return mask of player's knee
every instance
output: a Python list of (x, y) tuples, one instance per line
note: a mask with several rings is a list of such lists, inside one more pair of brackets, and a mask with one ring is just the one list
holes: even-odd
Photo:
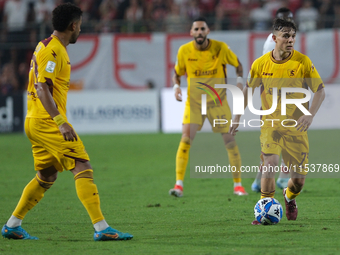
[(189, 145), (191, 144), (191, 139), (190, 138), (186, 136), (182, 136), (181, 141), (182, 142)]
[(82, 178), (86, 178), (94, 180), (93, 179), (93, 171), (92, 169), (88, 169), (83, 171), (82, 171), (76, 174), (74, 177), (75, 180)]
[(301, 190), (304, 185), (305, 181), (305, 178), (292, 178), (293, 185), (294, 185), (297, 190)]
[(235, 140), (228, 140), (227, 142), (225, 138), (224, 140), (226, 149), (227, 148), (228, 149), (232, 149), (236, 147), (237, 145)]
[(49, 178), (44, 178), (43, 176), (39, 176), (37, 173), (35, 179), (36, 179), (40, 186), (46, 189), (49, 189), (54, 183), (57, 178), (57, 175), (53, 176), (49, 176)]

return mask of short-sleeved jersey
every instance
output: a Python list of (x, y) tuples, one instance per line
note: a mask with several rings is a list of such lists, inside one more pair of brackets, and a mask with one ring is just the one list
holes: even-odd
[[(225, 84), (227, 75), (226, 65), (229, 64), (238, 67), (239, 63), (236, 55), (229, 47), (226, 43), (210, 39), (209, 40), (209, 44), (205, 50), (198, 50), (195, 46), (194, 40), (181, 46), (178, 51), (177, 60), (175, 66), (175, 73), (180, 76), (187, 74), (188, 94), (188, 99), (190, 98), (190, 78), (200, 78), (200, 81), (208, 84), (213, 87), (214, 85), (209, 82), (209, 80), (214, 79), (215, 85), (216, 79), (221, 79), (220, 84)], [(221, 98), (225, 98), (225, 89), (215, 89)], [(193, 99), (200, 101), (200, 97), (191, 97)], [(209, 103), (209, 97), (208, 99), (208, 105)]]
[[(273, 101), (272, 91), (275, 86), (277, 89), (277, 107), (273, 114), (262, 116), (262, 120), (271, 119), (280, 119), (278, 120), (291, 119), (298, 120), (303, 114), (299, 108), (294, 104), (287, 104), (286, 111), (286, 115), (281, 115), (281, 88), (288, 87), (302, 88), (306, 89), (310, 88), (314, 93), (323, 88), (325, 88), (321, 78), (313, 64), (309, 58), (296, 50), (293, 50), (289, 57), (281, 61), (278, 61), (273, 58), (272, 52), (269, 52), (254, 61), (248, 76), (247, 82), (247, 86), (252, 87), (260, 87), (261, 91), (261, 102), (262, 110), (267, 110), (271, 108)], [(286, 98), (289, 99), (300, 99), (306, 96), (302, 93), (287, 93)], [(308, 109), (308, 103), (304, 103), (304, 107)], [(285, 125), (291, 125), (288, 121)]]
[(38, 97), (35, 88), (35, 84), (40, 83), (45, 83), (49, 86), (49, 90), (58, 109), (61, 115), (66, 119), (66, 108), (67, 94), (69, 87), (71, 67), (69, 57), (66, 48), (59, 39), (59, 38), (53, 35), (52, 36), (38, 43), (32, 57), (29, 75), (29, 80), (27, 92), (27, 117), (34, 118), (52, 118), (45, 109)]

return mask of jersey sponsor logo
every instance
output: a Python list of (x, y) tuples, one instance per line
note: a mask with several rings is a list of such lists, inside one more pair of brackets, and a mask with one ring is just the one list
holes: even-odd
[(48, 61), (47, 65), (45, 69), (48, 73), (53, 73), (56, 65), (56, 63), (52, 61)]
[(214, 75), (217, 74), (217, 69), (212, 69), (214, 70), (197, 70), (192, 73), (196, 76)]
[(265, 76), (273, 76), (273, 73), (271, 73), (263, 72), (262, 75)]
[(188, 58), (188, 61), (198, 61), (198, 59)]
[(288, 71), (289, 78), (290, 77), (296, 76), (295, 75), (297, 71), (296, 69), (291, 70), (293, 69), (291, 69), (286, 70)]

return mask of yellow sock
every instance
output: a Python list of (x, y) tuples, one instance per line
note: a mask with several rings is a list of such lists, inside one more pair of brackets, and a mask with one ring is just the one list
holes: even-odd
[(232, 142), (231, 142), (226, 145), (226, 149), (228, 153), (228, 156), (231, 167), (232, 167), (234, 166), (234, 170), (236, 167), (236, 172), (233, 172), (232, 174), (234, 183), (240, 183), (241, 181), (241, 167), (242, 161), (241, 163), (241, 158), (238, 147), (235, 141), (234, 141)]
[(301, 192), (297, 193), (293, 193), (289, 188), (290, 187), (287, 187), (286, 192), (287, 198), (291, 200), (296, 198), (300, 193)]
[(274, 198), (275, 190), (269, 192), (265, 192), (261, 190), (261, 199), (264, 198), (268, 197), (273, 198)]
[(176, 181), (178, 180), (182, 180), (183, 182), (185, 174), (188, 161), (189, 157), (190, 143), (190, 139), (189, 137), (185, 137), (183, 138), (182, 138), (180, 143), (179, 146), (176, 157)]
[(43, 198), (44, 194), (53, 184), (53, 182), (48, 182), (42, 181), (36, 174), (36, 177), (31, 180), (26, 186), (23, 191), (22, 195), (12, 215), (22, 220), (25, 216), (29, 210), (30, 210)]
[(100, 201), (98, 192), (97, 187), (94, 183), (93, 180), (93, 171), (92, 169), (88, 169), (81, 172), (74, 176), (76, 188), (77, 193), (78, 197), (86, 209), (90, 217), (93, 224), (105, 219), (101, 211), (100, 206)]

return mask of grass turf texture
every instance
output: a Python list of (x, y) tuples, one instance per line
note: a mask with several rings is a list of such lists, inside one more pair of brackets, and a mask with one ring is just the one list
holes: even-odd
[[(100, 193), (102, 210), (109, 224), (121, 231), (128, 232), (134, 235), (134, 239), (130, 241), (112, 242), (94, 242), (92, 238), (93, 230), (89, 217), (76, 195), (72, 174), (67, 172), (60, 174), (54, 186), (47, 192), (42, 200), (25, 218), (23, 226), (30, 234), (40, 237), (40, 241), (0, 239), (0, 254), (187, 254), (340, 254), (340, 244), (338, 240), (340, 225), (340, 207), (339, 203), (340, 189), (340, 179), (307, 179), (304, 191), (298, 198), (299, 214), (297, 221), (288, 221), (284, 215), (281, 222), (274, 226), (255, 226), (249, 225), (253, 219), (253, 207), (260, 197), (258, 193), (251, 192), (250, 187), (253, 179), (243, 179), (243, 183), (250, 195), (241, 198), (233, 195), (232, 179), (194, 179), (189, 177), (189, 170), (185, 182), (184, 197), (180, 199), (168, 196), (168, 190), (173, 187), (175, 179), (174, 162), (180, 136), (179, 134), (134, 134), (132, 135), (85, 135), (81, 137), (91, 158), (95, 180)], [(15, 207), (23, 188), (34, 177), (33, 162), (28, 139), (22, 135), (0, 135), (0, 193), (0, 222), (5, 223)], [(310, 163), (339, 163), (339, 129), (325, 131), (310, 131)], [(258, 163), (259, 141), (257, 132), (240, 132), (237, 138), (244, 165), (254, 165)], [(276, 197), (284, 205), (281, 190), (277, 190)]]

